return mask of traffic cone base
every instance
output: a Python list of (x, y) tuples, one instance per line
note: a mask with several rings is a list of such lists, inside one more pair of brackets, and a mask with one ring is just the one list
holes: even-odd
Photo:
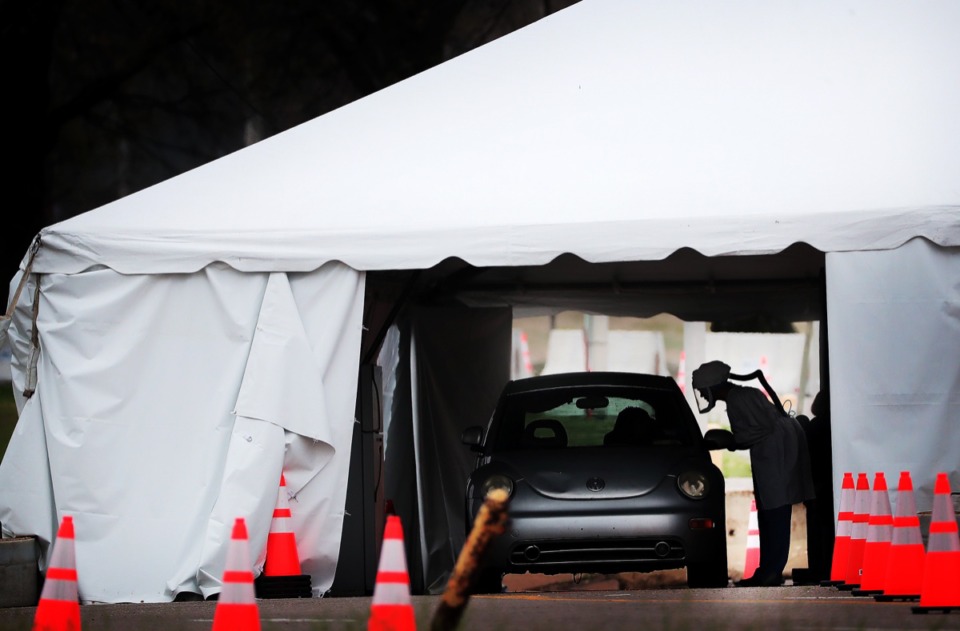
[(368, 622), (368, 631), (380, 630), (385, 631), (396, 631), (409, 630), (414, 631), (416, 627), (415, 622), (414, 614), (411, 606), (407, 605), (393, 604), (379, 604), (371, 607), (370, 618)]
[(914, 601), (919, 600), (926, 554), (922, 543), (917, 544), (899, 545), (892, 545), (888, 557), (888, 571), (887, 580), (882, 594), (874, 597), (878, 602), (904, 601)]
[(919, 601), (919, 605), (912, 608), (915, 613), (926, 613), (936, 611), (945, 612), (960, 609), (960, 593), (957, 588), (958, 564), (955, 552), (927, 552), (924, 569), (924, 583)]
[(262, 599), (285, 598), (309, 598), (313, 596), (312, 587), (312, 577), (308, 575), (288, 576), (266, 576), (262, 574), (254, 580), (256, 597)]
[(238, 629), (260, 629), (258, 609), (256, 603), (234, 603), (227, 607), (219, 606), (219, 601), (215, 612), (213, 626), (214, 629)]
[(80, 631), (80, 608), (79, 601), (73, 602), (47, 599), (38, 607), (33, 624), (33, 631)]

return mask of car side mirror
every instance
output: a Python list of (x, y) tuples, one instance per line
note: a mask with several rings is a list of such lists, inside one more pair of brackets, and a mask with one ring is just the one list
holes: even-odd
[(735, 441), (733, 435), (729, 430), (721, 429), (710, 429), (705, 433), (704, 437), (708, 450), (728, 449), (735, 450)]
[(484, 428), (480, 426), (471, 426), (462, 431), (461, 437), (461, 442), (471, 448), (471, 451), (480, 452), (484, 434)]

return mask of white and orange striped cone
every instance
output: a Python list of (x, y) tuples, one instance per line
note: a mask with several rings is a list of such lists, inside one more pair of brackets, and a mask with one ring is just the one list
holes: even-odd
[(891, 543), (889, 551), (883, 594), (874, 596), (875, 600), (880, 602), (899, 601), (919, 601), (923, 578), (923, 570), (925, 562), (925, 550), (917, 512), (912, 481), (909, 471), (902, 471), (900, 475)]
[(527, 332), (523, 331), (520, 334), (520, 345), (523, 370), (523, 376), (526, 377), (533, 376), (533, 368), (529, 346)]
[(769, 368), (769, 364), (768, 359), (766, 355), (761, 355), (759, 362), (759, 368), (764, 378), (769, 382), (770, 380)]
[(858, 473), (855, 491), (854, 509), (848, 556), (844, 583), (837, 587), (843, 590), (851, 590), (859, 588), (861, 578), (864, 549), (869, 519), (869, 511), (871, 499), (869, 480), (866, 473)]
[(748, 522), (745, 562), (743, 573), (743, 579), (747, 579), (751, 578), (759, 566), (760, 556), (759, 533), (758, 516), (755, 498), (751, 503)]
[(81, 623), (75, 553), (75, 536), (72, 516), (63, 516), (53, 547), (49, 566), (46, 572), (40, 600), (34, 618), (33, 631), (80, 631)]
[(250, 558), (248, 534), (244, 518), (240, 517), (235, 520), (227, 552), (225, 569), (222, 578), (222, 585), (214, 615), (212, 631), (260, 631), (259, 610), (255, 599), (254, 580)]
[(289, 505), (285, 476), (281, 473), (279, 490), (267, 542), (266, 557), (263, 573), (255, 580), (256, 595), (260, 598), (295, 598), (312, 596), (311, 576), (302, 574), (295, 535), (290, 525), (292, 515)]
[(686, 366), (685, 351), (681, 350), (680, 352), (678, 369), (677, 373), (676, 380), (681, 392), (685, 393), (686, 381)]
[(874, 480), (866, 541), (864, 547), (861, 579), (859, 589), (853, 590), (852, 594), (858, 596), (882, 594), (885, 585), (888, 556), (892, 538), (893, 520), (887, 485), (884, 472), (876, 472)]
[(263, 573), (267, 576), (291, 576), (300, 575), (301, 571), (295, 536), (289, 525), (291, 516), (286, 488), (285, 476), (281, 473), (277, 502), (274, 510), (268, 537), (266, 559)]
[(839, 586), (843, 584), (846, 576), (846, 568), (849, 555), (850, 541), (853, 519), (853, 511), (855, 500), (855, 487), (852, 473), (848, 472), (843, 475), (841, 487), (839, 511), (833, 551), (830, 576), (829, 580), (821, 582), (821, 586)]
[(410, 592), (410, 586), (405, 554), (402, 526), (399, 516), (389, 515), (386, 523), (368, 624), (368, 631), (415, 631), (416, 627)]
[(940, 472), (937, 476), (935, 484), (933, 504), (919, 605), (912, 607), (913, 613), (925, 613), (933, 611), (947, 612), (960, 608), (960, 537), (947, 473)]

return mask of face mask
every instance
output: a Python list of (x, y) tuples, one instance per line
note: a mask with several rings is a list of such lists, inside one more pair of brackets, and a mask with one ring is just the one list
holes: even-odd
[(712, 389), (708, 388), (705, 388), (706, 394), (706, 401), (704, 401), (700, 390), (695, 389), (694, 391), (699, 413), (703, 414), (713, 409), (716, 405), (716, 401), (713, 395)]

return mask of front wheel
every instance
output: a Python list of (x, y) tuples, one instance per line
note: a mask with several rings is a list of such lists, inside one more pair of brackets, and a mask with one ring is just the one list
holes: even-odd
[(726, 587), (728, 583), (728, 575), (725, 558), (723, 564), (716, 561), (699, 563), (692, 563), (687, 565), (687, 581), (688, 587), (695, 588), (713, 588)]
[(479, 573), (475, 578), (473, 593), (478, 594), (490, 594), (501, 593), (503, 590), (502, 578), (503, 574), (499, 569), (493, 568), (486, 568), (479, 571)]

